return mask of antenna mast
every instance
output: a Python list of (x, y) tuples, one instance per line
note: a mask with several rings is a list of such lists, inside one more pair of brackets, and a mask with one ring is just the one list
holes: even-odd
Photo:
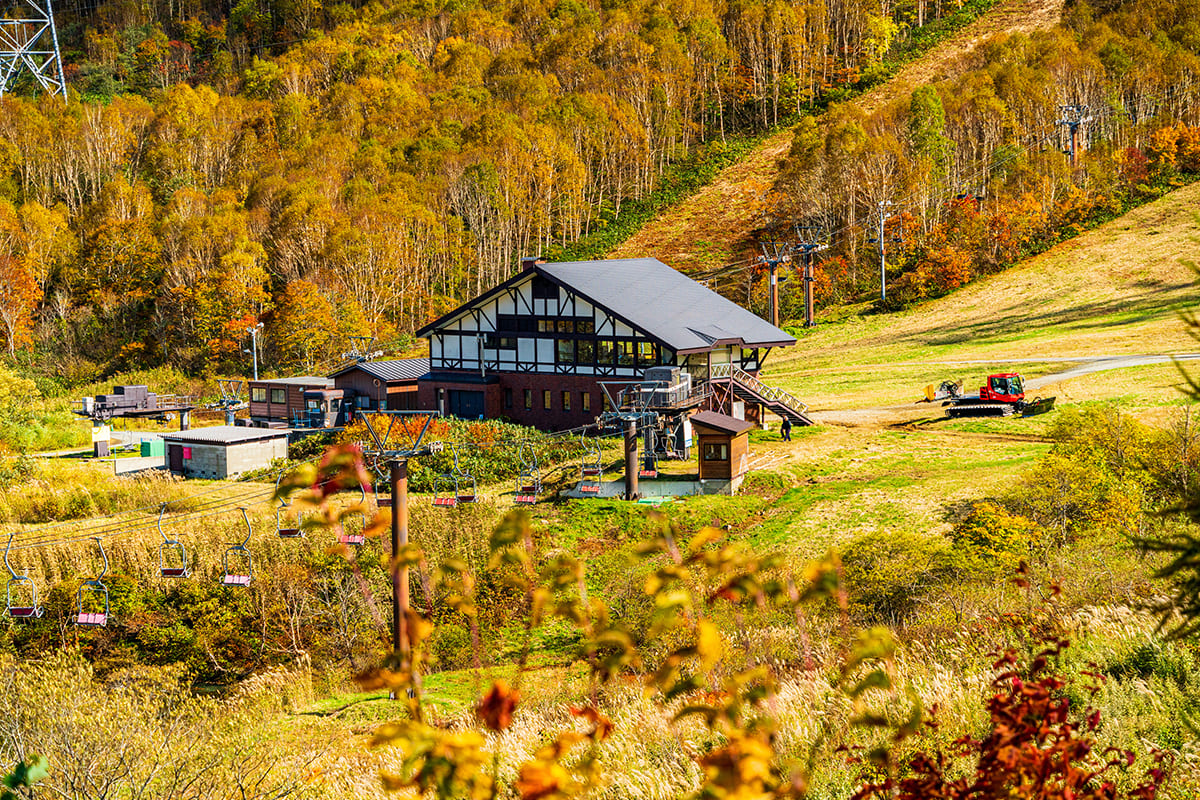
[(10, 90), (14, 78), (23, 70), (28, 71), (42, 89), (52, 94), (66, 98), (67, 93), (51, 0), (22, 0), (18, 7), (24, 10), (24, 16), (0, 17), (0, 97)]

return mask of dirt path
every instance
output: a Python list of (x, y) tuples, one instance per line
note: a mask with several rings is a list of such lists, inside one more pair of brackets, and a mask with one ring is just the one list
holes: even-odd
[[(747, 245), (749, 233), (757, 227), (759, 216), (778, 173), (779, 161), (788, 153), (793, 139), (789, 128), (769, 136), (750, 156), (724, 170), (713, 182), (688, 199), (665, 212), (609, 254), (613, 258), (651, 255), (680, 270), (708, 269), (734, 262)], [(869, 113), (922, 84), (959, 71), (963, 57), (986, 38), (1000, 31), (1019, 32), (1050, 27), (1059, 20), (1063, 0), (1012, 0), (997, 7), (959, 32), (949, 41), (902, 68), (894, 78), (852, 101)]]

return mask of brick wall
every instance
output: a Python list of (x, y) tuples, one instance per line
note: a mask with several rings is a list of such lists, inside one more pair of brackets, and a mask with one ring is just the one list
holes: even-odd
[[(592, 423), (603, 410), (604, 395), (596, 377), (560, 374), (514, 373), (489, 373), (489, 377), (494, 377), (499, 380), (493, 384), (461, 383), (444, 380), (424, 380), (419, 383), (418, 408), (425, 410), (438, 410), (436, 389), (440, 388), (446, 391), (447, 405), (450, 390), (484, 391), (485, 418), (507, 418), (519, 423), (545, 430), (562, 430)], [(530, 391), (531, 409), (525, 407), (525, 390)], [(564, 408), (563, 392), (569, 393), (570, 409)], [(547, 410), (544, 401), (544, 391), (550, 391), (550, 405)], [(584, 408), (583, 393), (588, 394), (588, 409)], [(511, 397), (511, 407), (505, 404)]]

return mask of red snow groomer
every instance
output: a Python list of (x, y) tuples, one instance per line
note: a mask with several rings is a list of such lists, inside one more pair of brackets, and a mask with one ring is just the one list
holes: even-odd
[(1032, 401), (1026, 401), (1022, 376), (1017, 373), (1001, 373), (988, 376), (986, 383), (979, 390), (978, 394), (966, 395), (962, 393), (962, 382), (943, 381), (939, 387), (927, 386), (922, 402), (941, 402), (949, 418), (974, 417), (1006, 417), (1015, 415), (1030, 416), (1048, 412), (1054, 407), (1056, 397), (1036, 398)]

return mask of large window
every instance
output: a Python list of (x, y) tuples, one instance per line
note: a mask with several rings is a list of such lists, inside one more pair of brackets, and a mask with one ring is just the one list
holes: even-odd
[(639, 367), (648, 367), (653, 366), (656, 362), (656, 347), (652, 342), (642, 341), (637, 343), (638, 350), (637, 363)]
[(634, 366), (635, 362), (635, 357), (634, 342), (626, 340), (620, 340), (616, 342), (617, 362), (619, 366)]
[(541, 275), (535, 275), (532, 282), (532, 293), (534, 298), (541, 299), (550, 299), (557, 300), (559, 296), (559, 288), (554, 282)]
[(270, 402), (274, 404), (286, 404), (286, 390), (282, 388), (271, 388), (270, 393)]
[(497, 316), (497, 333), (528, 333), (535, 332), (538, 328), (536, 318), (501, 314)]
[(601, 339), (596, 342), (596, 363), (602, 365), (611, 365), (614, 361), (614, 344), (612, 340), (606, 339)]
[(256, 386), (251, 388), (251, 400), (254, 402), (266, 402), (267, 398), (267, 391), (266, 387)]
[(556, 342), (556, 354), (558, 363), (575, 363), (575, 341), (571, 339), (558, 339)]
[(576, 363), (589, 365), (594, 363), (595, 351), (595, 343), (591, 340), (581, 339), (576, 341)]

